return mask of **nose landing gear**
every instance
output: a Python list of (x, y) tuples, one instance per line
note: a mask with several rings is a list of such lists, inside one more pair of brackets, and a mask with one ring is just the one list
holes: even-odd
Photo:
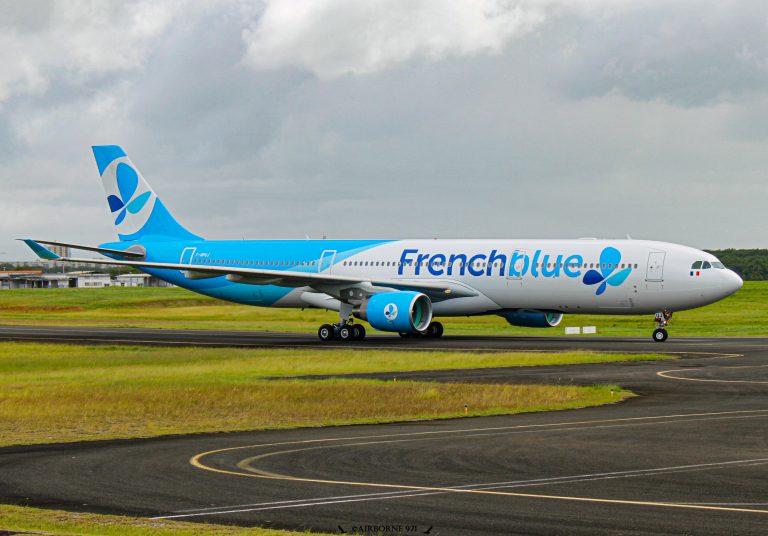
[(666, 310), (655, 313), (655, 322), (656, 328), (653, 332), (653, 340), (656, 342), (662, 342), (666, 341), (668, 337), (668, 333), (666, 329), (665, 329), (672, 317), (672, 312)]

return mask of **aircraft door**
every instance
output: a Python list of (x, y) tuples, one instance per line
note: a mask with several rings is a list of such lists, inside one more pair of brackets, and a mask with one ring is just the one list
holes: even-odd
[(193, 258), (196, 251), (196, 247), (188, 247), (183, 250), (180, 257), (180, 264), (191, 264)]
[(332, 272), (332, 268), (337, 250), (324, 250), (321, 255), (318, 265), (318, 273), (323, 272), (327, 270), (329, 274)]
[[(506, 278), (508, 287), (522, 287), (522, 275), (525, 269), (526, 257), (525, 258), (526, 250), (515, 250), (510, 258), (510, 264), (507, 268)], [(511, 264), (511, 259), (516, 258), (514, 265)]]
[(646, 282), (663, 282), (663, 274), (665, 257), (666, 253), (657, 251), (655, 252), (649, 252), (648, 261), (646, 272)]

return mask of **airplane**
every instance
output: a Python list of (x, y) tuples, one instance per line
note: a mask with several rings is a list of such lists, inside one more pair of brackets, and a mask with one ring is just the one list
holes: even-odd
[[(373, 328), (407, 337), (441, 337), (444, 329), (437, 317), (497, 315), (516, 327), (551, 328), (558, 326), (565, 314), (654, 315), (653, 341), (664, 342), (668, 337), (667, 326), (673, 313), (710, 304), (729, 296), (742, 287), (742, 279), (709, 253), (678, 244), (641, 240), (556, 239), (286, 240), (207, 240), (187, 230), (176, 220), (119, 145), (92, 146), (119, 241), (90, 246), (42, 240), (22, 239), (39, 257), (49, 260), (129, 266), (195, 292), (228, 301), (260, 307), (315, 308), (339, 311), (339, 322), (320, 326), (317, 334), (322, 341), (364, 339), (367, 330), (353, 318), (367, 321)], [(46, 246), (58, 246), (98, 253), (105, 258), (93, 259), (59, 256)]]

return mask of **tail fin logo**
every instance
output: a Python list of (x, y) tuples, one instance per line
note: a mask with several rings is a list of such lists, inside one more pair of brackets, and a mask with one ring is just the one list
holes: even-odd
[(138, 193), (139, 177), (135, 169), (128, 164), (123, 162), (118, 164), (116, 170), (116, 178), (119, 195), (108, 195), (108, 201), (110, 209), (113, 214), (117, 214), (115, 221), (115, 225), (119, 226), (123, 221), (128, 213), (135, 215), (141, 212), (144, 207), (147, 206), (153, 192), (150, 190)]
[(604, 293), (608, 285), (613, 286), (618, 286), (622, 284), (630, 274), (632, 269), (629, 266), (617, 272), (613, 273), (619, 266), (622, 257), (620, 252), (616, 248), (610, 247), (606, 247), (602, 252), (600, 256), (600, 264), (598, 267), (600, 271), (592, 269), (585, 273), (583, 279), (583, 283), (587, 285), (592, 285), (599, 284), (595, 294), (599, 296)]

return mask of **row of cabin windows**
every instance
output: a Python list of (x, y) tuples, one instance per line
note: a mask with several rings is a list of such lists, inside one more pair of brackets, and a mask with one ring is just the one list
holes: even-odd
[[(413, 262), (377, 261), (345, 261), (341, 264), (345, 266), (395, 266), (400, 267), (404, 265), (410, 266), (414, 266), (418, 263)], [(429, 265), (439, 267), (452, 267), (452, 262), (438, 262), (422, 261), (419, 266), (427, 267)], [(602, 268), (638, 268), (638, 264), (623, 263), (621, 264), (602, 264)], [(577, 263), (568, 263), (567, 266), (571, 268), (600, 268), (600, 263), (585, 263), (581, 265)], [(487, 267), (488, 263), (477, 261), (473, 263), (458, 261), (455, 264), (459, 267), (472, 264), (473, 267)], [(553, 268), (559, 265), (556, 263), (536, 263), (535, 268)], [(492, 267), (500, 268), (502, 264), (501, 262), (494, 262)], [(560, 262), (559, 267), (562, 268), (566, 265)]]
[[(203, 258), (199, 259), (200, 264), (219, 265), (269, 266), (316, 266), (317, 261), (256, 260), (227, 260)], [(404, 265), (415, 266), (416, 262), (378, 261), (343, 261), (342, 266), (393, 266), (400, 267)], [(693, 264), (693, 269), (724, 268), (721, 262), (712, 262), (702, 261), (698, 261)], [(623, 263), (619, 264), (602, 264), (602, 268), (638, 268), (638, 264)], [(567, 266), (571, 268), (600, 268), (600, 263), (585, 263), (581, 265), (577, 263), (568, 263)], [(483, 268), (487, 267), (488, 263), (477, 261), (473, 263), (458, 261), (454, 263), (459, 267), (471, 265), (474, 267)], [(436, 262), (424, 261), (419, 264), (425, 268), (430, 264), (437, 267), (451, 267), (453, 263), (449, 262)], [(558, 263), (536, 263), (535, 268), (556, 268)], [(494, 262), (492, 267), (501, 268), (502, 262)], [(558, 267), (562, 268), (567, 265), (561, 262)]]
[(722, 262), (714, 261), (710, 262), (708, 261), (696, 261), (692, 264), (691, 268), (697, 270), (702, 269), (708, 269), (712, 268), (719, 269), (726, 269)]
[(315, 266), (318, 261), (306, 261), (262, 260), (226, 260), (202, 258), (198, 260), (202, 264), (235, 265), (260, 266)]

